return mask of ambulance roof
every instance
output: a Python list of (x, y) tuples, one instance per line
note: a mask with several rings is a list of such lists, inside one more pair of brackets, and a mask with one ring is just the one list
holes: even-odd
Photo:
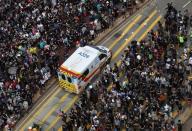
[(79, 47), (65, 62), (60, 66), (70, 71), (75, 72), (79, 74), (80, 74), (84, 73), (88, 66), (97, 58), (100, 53), (100, 51), (94, 48), (89, 46), (84, 46), (86, 47)]

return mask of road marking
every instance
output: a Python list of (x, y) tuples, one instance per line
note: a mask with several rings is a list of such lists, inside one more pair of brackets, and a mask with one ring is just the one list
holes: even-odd
[[(139, 9), (136, 13), (135, 11), (135, 14), (129, 17), (128, 19), (131, 19), (125, 23), (128, 23), (129, 24), (137, 15), (143, 11), (150, 5), (155, 2), (151, 1), (150, 3), (146, 3), (143, 7), (144, 8)], [(113, 36), (118, 32), (127, 26), (124, 26), (127, 24), (124, 25), (118, 29), (118, 30), (113, 33), (112, 34), (112, 35), (108, 37), (108, 38), (103, 41), (99, 42), (99, 44), (103, 46), (104, 45), (105, 45), (107, 41), (109, 41), (112, 37)]]
[(189, 5), (192, 1), (192, 0), (188, 1), (185, 5), (184, 3), (183, 7), (184, 8)]
[[(45, 108), (48, 103), (49, 102), (51, 101), (47, 101), (49, 100), (47, 99), (52, 100), (54, 96), (58, 94), (59, 91), (60, 93), (61, 88), (57, 88), (59, 89), (55, 91), (56, 90), (52, 90), (39, 104), (34, 108), (30, 114), (33, 114), (35, 111), (35, 114), (31, 117), (31, 115), (29, 115), (26, 117), (24, 121), (22, 121), (22, 123), (16, 128), (20, 130), (17, 131), (24, 131), (27, 125), (28, 126), (31, 122), (32, 124), (33, 119), (40, 114), (41, 111)], [(31, 118), (27, 121), (27, 120), (30, 116)], [(58, 85), (54, 88), (56, 88), (60, 85)], [(38, 109), (41, 105), (42, 107), (39, 109)], [(51, 93), (54, 92), (54, 94)], [(51, 94), (51, 98), (50, 96)], [(21, 130), (20, 128), (21, 126)]]
[(40, 122), (40, 123), (44, 124), (44, 123), (51, 114), (58, 108), (61, 103), (65, 101), (65, 100), (69, 95), (69, 93), (67, 93), (59, 100), (59, 102), (55, 104), (57, 105), (54, 105), (51, 109)]
[[(63, 111), (66, 113), (72, 106), (77, 100), (79, 98), (77, 94), (64, 108)], [(53, 127), (60, 119), (60, 117), (59, 116), (55, 117), (55, 118), (47, 128), (46, 131), (50, 131)]]
[(139, 41), (143, 40), (148, 33), (149, 32), (153, 29), (155, 25), (159, 22), (162, 17), (163, 16), (158, 16), (158, 18), (148, 27), (150, 28), (146, 28), (148, 29), (143, 33), (141, 37), (139, 37), (138, 41), (141, 42)]
[(137, 29), (128, 39), (129, 40), (125, 41), (115, 53), (112, 57), (112, 60), (114, 60), (120, 53), (127, 45), (137, 34), (145, 25), (145, 23), (148, 23), (151, 19), (157, 12), (157, 10), (154, 10), (149, 16)]
[(119, 37), (113, 41), (112, 45), (111, 43), (110, 46), (107, 48), (111, 49), (122, 39), (133, 26), (141, 19), (142, 15), (139, 15), (136, 17), (137, 18), (130, 22), (130, 23), (123, 32), (120, 36), (121, 37)]
[(192, 113), (192, 108), (188, 107), (187, 107), (182, 114), (181, 114), (177, 117), (182, 121), (180, 122), (184, 123), (191, 117)]

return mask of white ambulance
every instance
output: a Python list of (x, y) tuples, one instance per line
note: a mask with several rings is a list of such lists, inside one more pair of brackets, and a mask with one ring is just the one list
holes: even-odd
[(61, 87), (70, 92), (78, 94), (82, 92), (83, 91), (85, 87), (96, 74), (101, 71), (106, 64), (110, 61), (112, 55), (111, 51), (107, 48), (103, 46), (85, 46), (83, 47), (79, 47), (59, 68), (58, 75), (60, 86)]

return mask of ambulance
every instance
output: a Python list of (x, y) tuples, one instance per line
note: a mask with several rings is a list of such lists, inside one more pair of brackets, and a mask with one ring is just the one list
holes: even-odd
[(83, 46), (85, 47), (80, 47), (63, 63), (59, 68), (58, 72), (58, 76), (60, 87), (65, 89), (66, 91), (77, 94), (81, 93), (84, 89), (85, 87), (95, 75), (99, 73), (108, 62), (110, 62), (110, 60), (112, 55), (111, 51), (107, 48), (103, 46)]

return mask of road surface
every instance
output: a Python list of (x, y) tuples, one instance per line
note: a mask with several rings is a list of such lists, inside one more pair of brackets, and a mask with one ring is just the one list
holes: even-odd
[(191, 131), (192, 129), (192, 117), (190, 117), (190, 119), (186, 121), (185, 125), (184, 123), (183, 130), (186, 131)]
[[(186, 9), (192, 12), (192, 2), (189, 0), (153, 0), (149, 4), (125, 21), (122, 26), (117, 29), (109, 36), (104, 39), (97, 44), (99, 45), (103, 45), (109, 48), (113, 51), (112, 64), (120, 59), (121, 54), (122, 54), (125, 47), (133, 40), (142, 40), (147, 34), (150, 30), (156, 27), (158, 21), (162, 20), (164, 14), (166, 10), (165, 9), (168, 2), (173, 2), (173, 4), (177, 9), (182, 11)], [(15, 130), (18, 131), (26, 131), (28, 127), (32, 125), (34, 121), (36, 123), (41, 125), (44, 131), (55, 131), (60, 129), (62, 122), (59, 117), (57, 113), (60, 110), (64, 110), (66, 113), (71, 107), (78, 99), (77, 95), (69, 93), (60, 88), (57, 81), (55, 81), (50, 84), (52, 90), (49, 90), (34, 107), (32, 111), (24, 118), (18, 123)], [(192, 124), (190, 118), (189, 125)]]

